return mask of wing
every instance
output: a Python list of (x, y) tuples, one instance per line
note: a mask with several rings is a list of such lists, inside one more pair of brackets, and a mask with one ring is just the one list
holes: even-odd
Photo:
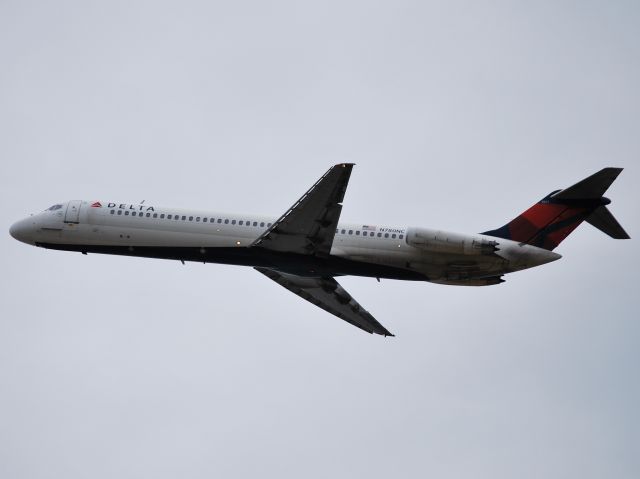
[(328, 257), (332, 244), (342, 207), (342, 203), (352, 169), (353, 164), (340, 164), (332, 167), (283, 215), (250, 246), (276, 251)]
[(395, 336), (387, 330), (348, 293), (341, 286), (334, 278), (311, 278), (278, 272), (265, 268), (254, 268), (258, 271), (282, 286), (308, 301), (336, 316), (367, 332), (379, 334), (385, 336)]

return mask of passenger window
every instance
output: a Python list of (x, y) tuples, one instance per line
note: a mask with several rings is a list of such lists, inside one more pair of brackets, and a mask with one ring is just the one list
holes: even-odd
[(174, 215), (174, 220), (180, 220), (180, 216), (178, 215)]
[(156, 214), (155, 212), (153, 215), (153, 218), (157, 218), (158, 216), (157, 212)]
[(117, 214), (120, 215), (122, 215), (122, 210), (118, 210)]
[(272, 223), (268, 223), (267, 226), (270, 228), (272, 225)]
[(217, 223), (221, 223), (222, 221), (223, 220), (219, 218), (217, 221)]
[(358, 230), (356, 230), (355, 234), (358, 235), (360, 235), (360, 231)]
[(392, 236), (392, 239), (394, 239), (396, 238), (396, 234), (392, 234), (391, 238)]
[(400, 234), (399, 237), (399, 239), (403, 239), (404, 237), (404, 235)]
[(243, 220), (240, 220), (239, 223), (239, 225), (243, 225), (244, 221), (243, 223)]
[(186, 221), (186, 217), (184, 214), (182, 217), (182, 221)]
[(345, 234), (346, 232), (345, 228), (344, 230), (343, 228), (341, 231), (341, 234)]
[(136, 216), (136, 212), (135, 211), (131, 213), (131, 216)]
[(115, 214), (115, 210), (110, 210), (110, 214), (113, 215)]
[(165, 214), (160, 214), (160, 218), (163, 219), (165, 218)]
[(374, 232), (370, 232), (370, 236), (372, 237), (376, 234)]
[(146, 213), (146, 217), (150, 217), (152, 215), (150, 213)]
[(203, 222), (207, 222), (208, 218), (207, 219), (206, 217), (202, 219)]
[(265, 225), (264, 221), (263, 223), (262, 221), (260, 224), (260, 227), (264, 227)]
[(389, 233), (385, 233), (384, 237), (385, 235), (385, 238), (389, 238)]
[(231, 222), (232, 225), (235, 225), (236, 224), (236, 220), (234, 218)]
[(167, 219), (172, 219), (172, 215), (170, 213), (168, 216), (167, 214)]
[(353, 233), (353, 230), (349, 230), (348, 233), (350, 235), (354, 234)]
[(228, 224), (229, 222), (228, 218), (227, 220), (226, 218), (224, 221), (225, 224)]
[(382, 233), (377, 233), (377, 237), (380, 238), (382, 235)]
[(253, 224), (254, 227), (256, 227), (258, 223), (256, 222), (258, 221), (254, 221)]

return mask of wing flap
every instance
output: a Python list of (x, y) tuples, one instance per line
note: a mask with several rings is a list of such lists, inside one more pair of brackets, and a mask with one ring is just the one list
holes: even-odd
[(306, 300), (332, 314), (367, 332), (388, 336), (394, 336), (385, 328), (367, 311), (333, 278), (310, 278), (279, 272), (265, 268), (254, 268), (258, 271), (287, 289)]

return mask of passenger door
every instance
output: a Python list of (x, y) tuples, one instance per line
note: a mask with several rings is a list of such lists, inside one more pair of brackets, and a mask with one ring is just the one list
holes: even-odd
[(67, 223), (79, 223), (79, 219), (80, 209), (82, 204), (82, 200), (73, 200), (68, 202), (67, 208), (66, 210), (64, 222)]

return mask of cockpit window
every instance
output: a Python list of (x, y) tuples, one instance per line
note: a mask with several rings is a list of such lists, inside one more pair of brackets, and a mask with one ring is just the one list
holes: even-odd
[(56, 204), (50, 207), (46, 210), (44, 211), (54, 211), (62, 208), (64, 206), (60, 204)]

